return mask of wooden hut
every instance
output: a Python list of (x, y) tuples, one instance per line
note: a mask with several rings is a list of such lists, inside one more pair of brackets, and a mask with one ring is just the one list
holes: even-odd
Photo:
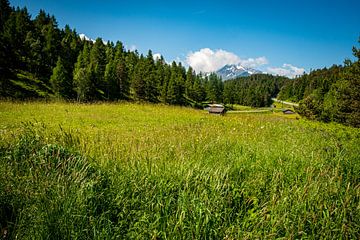
[(209, 108), (205, 108), (208, 110), (209, 114), (217, 114), (221, 115), (225, 114), (225, 109), (224, 105), (220, 104), (211, 104), (207, 107)]

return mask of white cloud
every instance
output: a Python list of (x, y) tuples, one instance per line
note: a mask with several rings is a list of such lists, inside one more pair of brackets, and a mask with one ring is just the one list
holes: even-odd
[(285, 76), (290, 77), (288, 78), (293, 78), (297, 76), (302, 75), (305, 71), (305, 69), (303, 68), (296, 67), (290, 64), (286, 64), (286, 63), (281, 66), (283, 67), (269, 67), (267, 68), (267, 72), (274, 75)]
[(248, 58), (250, 59), (241, 60), (240, 64), (245, 67), (251, 68), (255, 68), (260, 66), (268, 64), (268, 60), (264, 57), (261, 57), (257, 58)]
[(156, 61), (161, 59), (161, 54), (160, 53), (156, 53), (154, 54), (153, 55), (153, 59)]
[(220, 49), (214, 51), (208, 48), (203, 48), (198, 51), (189, 53), (186, 58), (186, 62), (197, 72), (212, 72), (217, 70), (227, 64), (240, 64), (245, 67), (255, 68), (268, 63), (267, 59), (265, 57), (242, 59), (234, 53), (230, 52)]
[(135, 46), (134, 44), (130, 46), (129, 50), (131, 51), (135, 51), (137, 49), (136, 44)]
[[(181, 66), (186, 66), (186, 62), (183, 61), (182, 58), (178, 57), (177, 56), (174, 60), (177, 64), (180, 63), (183, 65)], [(171, 61), (170, 65), (172, 63)]]

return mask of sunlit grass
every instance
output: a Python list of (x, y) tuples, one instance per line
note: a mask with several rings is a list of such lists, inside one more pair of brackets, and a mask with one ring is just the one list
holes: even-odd
[[(360, 217), (360, 159), (360, 130), (333, 124), (323, 124), (301, 120), (290, 119), (280, 114), (228, 114), (222, 117), (210, 115), (203, 111), (188, 108), (159, 105), (124, 103), (115, 104), (15, 103), (1, 102), (0, 106), (1, 156), (2, 190), (0, 200), (7, 206), (19, 198), (22, 203), (13, 203), (14, 211), (11, 219), (2, 208), (1, 215), (10, 218), (0, 222), (2, 228), (8, 227), (12, 237), (32, 238), (31, 233), (37, 232), (40, 238), (50, 237), (53, 230), (66, 238), (128, 238), (147, 239), (151, 238), (190, 239), (294, 238), (358, 238)], [(66, 165), (72, 180), (67, 180), (65, 172), (43, 167), (55, 157)], [(42, 200), (50, 211), (44, 212), (39, 205)], [(75, 169), (68, 159), (77, 159)], [(55, 195), (47, 195), (47, 188)], [(25, 224), (29, 228), (24, 231)], [(24, 191), (29, 197), (23, 196)]]

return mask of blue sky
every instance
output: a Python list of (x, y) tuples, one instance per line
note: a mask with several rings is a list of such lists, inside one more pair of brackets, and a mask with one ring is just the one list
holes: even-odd
[(360, 35), (360, 0), (322, 1), (311, 0), (265, 1), (260, 0), (256, 1), (190, 1), (186, 0), (178, 1), (146, 1), (142, 0), (120, 1), (63, 0), (59, 1), (45, 0), (10, 0), (11, 5), (22, 7), (26, 6), (34, 18), (41, 8), (55, 16), (61, 28), (67, 23), (73, 28), (91, 38), (101, 37), (105, 40), (115, 41), (120, 39), (129, 49), (136, 47), (140, 53), (147, 53), (148, 49), (152, 49), (153, 53), (161, 53), (167, 61), (178, 60), (200, 71), (212, 70), (226, 63), (236, 63), (274, 73), (288, 75), (336, 64), (342, 64), (344, 59), (352, 57), (352, 46), (358, 46), (357, 41)]

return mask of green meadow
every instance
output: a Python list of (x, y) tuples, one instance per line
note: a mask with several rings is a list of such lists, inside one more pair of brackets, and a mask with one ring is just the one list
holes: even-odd
[(206, 111), (174, 106), (130, 103), (108, 103), (88, 104), (25, 102), (18, 103), (0, 102), (0, 220), (1, 238), (8, 239), (360, 239), (360, 130), (336, 124), (326, 124), (288, 117), (281, 113), (229, 114), (222, 116), (209, 115)]

